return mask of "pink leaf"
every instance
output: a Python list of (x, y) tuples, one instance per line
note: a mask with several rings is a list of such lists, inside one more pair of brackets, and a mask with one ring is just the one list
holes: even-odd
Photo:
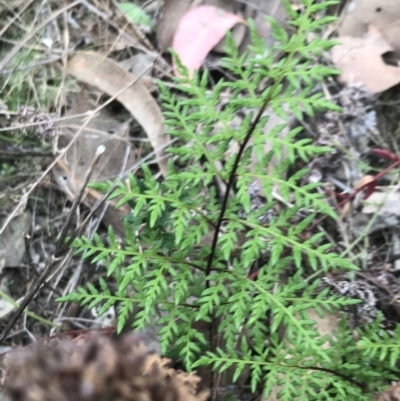
[[(172, 47), (179, 57), (183, 65), (187, 67), (189, 71), (189, 76), (192, 77), (195, 69), (199, 69), (208, 54), (213, 48), (226, 34), (235, 24), (240, 23), (246, 24), (245, 20), (239, 16), (225, 11), (222, 9), (209, 5), (203, 5), (195, 8), (189, 11), (183, 16), (179, 22), (178, 27), (173, 39)], [(174, 65), (175, 74), (179, 75), (176, 70)]]

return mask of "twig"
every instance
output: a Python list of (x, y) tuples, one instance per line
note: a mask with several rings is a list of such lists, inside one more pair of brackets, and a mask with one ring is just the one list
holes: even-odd
[(53, 270), (56, 265), (61, 258), (56, 259), (53, 255), (41, 274), (34, 282), (29, 292), (22, 302), (17, 310), (7, 323), (0, 335), (0, 344), (3, 342), (14, 325), (36, 293), (39, 289), (49, 273)]
[(43, 152), (37, 151), (39, 152), (33, 151), (27, 151), (23, 150), (15, 151), (0, 150), (0, 158), (7, 158), (24, 157), (28, 156), (33, 157), (52, 157), (53, 155), (49, 152)]
[(118, 187), (118, 185), (114, 185), (110, 190), (97, 201), (93, 207), (88, 215), (81, 224), (74, 232), (70, 237), (68, 241), (64, 244), (64, 249), (69, 249), (74, 240), (79, 236), (83, 229), (89, 221), (93, 216), (106, 201), (109, 197)]
[[(58, 240), (56, 244), (56, 249), (59, 249), (60, 254), (63, 254), (65, 251), (65, 245), (66, 237), (69, 231), (72, 224), (73, 218), (78, 207), (81, 202), (84, 193), (87, 185), (101, 157), (105, 150), (105, 146), (101, 144), (98, 148), (96, 152), (95, 157), (85, 177), (78, 194), (74, 201), (66, 222), (62, 230)], [(55, 255), (57, 257), (60, 255), (56, 252)]]
[(53, 161), (38, 179), (24, 195), (18, 204), (8, 216), (0, 230), (0, 236), (4, 231), (5, 229), (16, 214), (25, 204), (28, 197), (43, 179), (51, 170), (71, 147), (74, 144), (78, 137), (85, 128), (96, 114), (113, 101), (130, 87), (134, 86), (140, 77), (138, 79), (128, 85), (109, 99), (103, 104), (94, 110), (85, 114), (89, 116), (76, 133), (69, 143), (63, 150)]
[(86, 186), (89, 181), (91, 176), (105, 149), (105, 146), (99, 146), (95, 156), (95, 158), (89, 170), (81, 187), (78, 195), (74, 201), (68, 217), (67, 221), (62, 230), (59, 238), (57, 242), (55, 251), (44, 269), (34, 282), (29, 292), (20, 305), (16, 312), (10, 319), (0, 335), (0, 343), (4, 340), (29, 303), (43, 284), (48, 276), (54, 269), (58, 263), (68, 252), (70, 243), (75, 239), (77, 234), (76, 231), (70, 240), (65, 244), (67, 235), (72, 223), (72, 219), (79, 205), (85, 190)]
[[(385, 150), (381, 149), (372, 149), (371, 153), (384, 158), (395, 161), (391, 165), (373, 177), (372, 181), (368, 182), (354, 190), (352, 193), (347, 196), (333, 208), (337, 210), (351, 200), (359, 193), (367, 188), (367, 192), (364, 197), (365, 200), (372, 194), (371, 188), (375, 188), (379, 180), (388, 172), (394, 168), (400, 166), (400, 157)], [(311, 225), (305, 232), (311, 232), (315, 227), (319, 225), (328, 217), (324, 215)]]
[[(25, 233), (24, 234), (25, 256), (27, 260), (28, 267), (33, 270), (33, 274), (34, 273), (36, 277), (40, 276), (40, 273), (35, 264), (32, 258), (32, 256), (30, 250), (30, 245), (29, 241), (31, 237), (30, 236), (29, 234)], [(59, 296), (63, 295), (56, 289), (52, 287), (49, 283), (45, 282), (44, 281), (44, 286)]]

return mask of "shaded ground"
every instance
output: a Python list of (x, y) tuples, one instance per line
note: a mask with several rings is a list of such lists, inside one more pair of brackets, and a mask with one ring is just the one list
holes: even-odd
[[(128, 17), (111, 1), (83, 1), (76, 5), (50, 1), (44, 2), (34, 1), (0, 5), (1, 58), (0, 153), (0, 268), (0, 328), (5, 329), (17, 307), (27, 299), (56, 254), (63, 259), (61, 265), (53, 270), (29, 301), (30, 315), (25, 314), (14, 323), (1, 343), (6, 351), (10, 345), (22, 346), (60, 332), (98, 327), (111, 327), (115, 322), (115, 311), (111, 310), (100, 318), (93, 311), (55, 302), (56, 298), (72, 291), (82, 283), (95, 282), (105, 274), (100, 265), (90, 265), (60, 246), (59, 238), (66, 224), (75, 233), (91, 237), (95, 231), (103, 235), (107, 225), (114, 224), (118, 233), (120, 217), (129, 211), (103, 206), (86, 222), (91, 208), (102, 196), (93, 189), (83, 191), (88, 172), (92, 171), (92, 181), (118, 177), (124, 178), (128, 171), (140, 174), (141, 163), (149, 164), (155, 175), (162, 179), (166, 157), (163, 149), (170, 144), (170, 139), (161, 135), (163, 129), (156, 79), (161, 79), (172, 89), (174, 69), (170, 57), (165, 51), (172, 43), (176, 23), (189, 8), (190, 1), (168, 1), (161, 10), (156, 2), (148, 2), (144, 9), (149, 20)], [(332, 146), (337, 151), (312, 161), (308, 182), (321, 182), (328, 201), (340, 215), (339, 222), (325, 221), (320, 223), (343, 257), (348, 257), (362, 269), (351, 279), (336, 274), (323, 278), (333, 292), (364, 300), (361, 304), (348, 312), (354, 327), (369, 321), (382, 311), (384, 328), (391, 330), (400, 320), (400, 253), (398, 171), (399, 157), (398, 86), (376, 95), (359, 86), (346, 87), (335, 78), (314, 90), (323, 90), (328, 98), (343, 108), (343, 113), (328, 112), (302, 121), (293, 118), (292, 126), (304, 125), (304, 135), (314, 139), (316, 144)], [(272, 41), (270, 30), (263, 17), (272, 13), (284, 24), (285, 14), (276, 1), (265, 7), (261, 1), (254, 5), (216, 0), (205, 3), (221, 7), (237, 16), (255, 18), (257, 26), (266, 43)], [(212, 85), (222, 77), (233, 80), (229, 72), (221, 68), (221, 52), (214, 46), (204, 63), (211, 71)], [(115, 101), (121, 82), (140, 78), (139, 82), (124, 100)], [(111, 62), (92, 75), (92, 68), (106, 54)], [(239, 31), (235, 37), (242, 50), (248, 45), (248, 35)], [(107, 146), (100, 163), (96, 165), (96, 152), (100, 143)], [(331, 9), (332, 14), (339, 15), (342, 5)], [(331, 66), (330, 54), (326, 53), (323, 61)], [(88, 119), (88, 111), (94, 109), (99, 112)]]

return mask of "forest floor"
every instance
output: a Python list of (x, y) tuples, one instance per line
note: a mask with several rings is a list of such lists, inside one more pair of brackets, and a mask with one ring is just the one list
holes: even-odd
[[(59, 249), (59, 239), (66, 225), (91, 238), (96, 231), (102, 236), (111, 223), (118, 231), (120, 218), (126, 211), (103, 206), (97, 214), (91, 214), (90, 209), (101, 196), (97, 191), (84, 187), (88, 172), (92, 172), (91, 181), (102, 181), (138, 172), (143, 162), (147, 164), (160, 180), (166, 168), (164, 148), (171, 144), (161, 134), (163, 127), (157, 79), (173, 89), (175, 69), (168, 50), (172, 45), (190, 69), (201, 67), (209, 69), (211, 86), (221, 78), (232, 80), (230, 73), (221, 67), (224, 34), (229, 30), (241, 52), (250, 44), (246, 18), (253, 18), (258, 32), (268, 45), (274, 42), (270, 27), (264, 16), (271, 15), (285, 26), (286, 12), (279, 1), (204, 0), (200, 1), (174, 0), (119, 3), (113, 0), (44, 1), (40, 0), (0, 0), (0, 6), (0, 294), (0, 331), (8, 330), (0, 349), (0, 353), (62, 332), (77, 333), (96, 328), (113, 329), (116, 313), (112, 310), (99, 317), (95, 310), (55, 302), (57, 298), (74, 290), (83, 283), (94, 282), (106, 274), (96, 265), (90, 265), (70, 251), (63, 255), (63, 260), (38, 289), (33, 291), (35, 284)], [(385, 3), (379, 11), (360, 2), (359, 9), (350, 13), (343, 3), (333, 6), (328, 11), (340, 19), (324, 30), (322, 35), (341, 39), (344, 47), (324, 53), (322, 63), (339, 68), (341, 73), (316, 88), (344, 111), (320, 113), (316, 118), (290, 121), (291, 126), (303, 126), (305, 135), (318, 144), (332, 146), (336, 152), (314, 159), (309, 165), (313, 182), (320, 182), (334, 200), (339, 219), (327, 231), (341, 256), (351, 259), (361, 269), (350, 283), (338, 277), (329, 283), (341, 294), (348, 294), (363, 299), (366, 313), (370, 318), (382, 311), (388, 331), (400, 322), (400, 303), (396, 296), (400, 289), (400, 211), (399, 170), (400, 158), (399, 91), (400, 73), (396, 34), (384, 29), (400, 20), (400, 6), (386, 14)], [(10, 317), (27, 301), (29, 309), (9, 327)], [(125, 98), (120, 97), (123, 87), (130, 80), (136, 81)], [(105, 145), (106, 149), (99, 164), (97, 158), (98, 145)], [(204, 15), (188, 13), (205, 4)], [(293, 9), (301, 12), (300, 2), (293, 1)], [(178, 23), (188, 17), (189, 28)], [(225, 13), (216, 15), (213, 7), (221, 8)]]

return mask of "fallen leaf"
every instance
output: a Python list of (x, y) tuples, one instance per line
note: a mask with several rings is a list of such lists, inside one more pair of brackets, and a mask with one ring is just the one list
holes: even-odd
[(156, 30), (158, 46), (161, 52), (167, 51), (167, 49), (171, 47), (173, 38), (177, 28), (179, 22), (182, 17), (187, 11), (191, 9), (194, 0), (165, 0), (162, 4), (157, 22)]
[[(239, 47), (243, 41), (245, 37), (247, 30), (247, 26), (243, 24), (235, 24), (231, 29), (231, 35), (236, 47)], [(226, 36), (224, 36), (212, 49), (212, 51), (220, 53), (225, 53), (226, 40)]]
[[(82, 122), (82, 118), (70, 118), (60, 126), (62, 130), (60, 135), (59, 142), (60, 146), (66, 146), (76, 134), (79, 129), (81, 132), (71, 148), (70, 147), (62, 159), (65, 164), (71, 171), (77, 183), (72, 192), (76, 192), (87, 173), (95, 156), (98, 146), (103, 145), (105, 149), (100, 162), (92, 174), (92, 181), (103, 181), (117, 177), (129, 170), (138, 160), (128, 138), (129, 125), (129, 121), (118, 121), (104, 108), (90, 119), (85, 128), (81, 128)], [(95, 104), (87, 99), (81, 99), (65, 116), (81, 115), (95, 108)], [(129, 156), (123, 158), (127, 152)]]
[(371, 93), (378, 93), (388, 89), (400, 82), (400, 68), (385, 63), (382, 59), (382, 54), (394, 50), (385, 40), (374, 26), (370, 26), (367, 34), (362, 38), (356, 38), (348, 36), (340, 37), (341, 44), (332, 48), (332, 60), (336, 66), (341, 72), (341, 80), (348, 86), (359, 84), (364, 85)]
[(400, 382), (397, 382), (387, 389), (387, 390), (380, 394), (378, 401), (400, 401)]
[[(5, 266), (10, 267), (16, 267), (20, 265), (23, 260), (25, 254), (24, 237), (24, 233), (30, 230), (32, 222), (32, 216), (28, 209), (24, 213), (16, 217), (9, 223), (4, 231), (0, 236), (0, 273)], [(2, 224), (4, 219), (0, 219)]]
[(355, 184), (354, 189), (355, 191), (364, 187), (364, 192), (365, 192), (369, 195), (366, 197), (363, 199), (367, 199), (370, 194), (371, 193), (372, 193), (376, 186), (377, 181), (376, 180), (374, 176), (370, 175), (365, 175)]
[[(370, 175), (365, 175), (356, 183), (353, 189), (356, 190), (360, 189), (365, 186), (364, 193), (365, 191), (364, 198), (365, 199), (370, 196), (371, 193), (374, 192), (375, 188), (377, 184), (375, 177)], [(351, 201), (348, 201), (343, 204), (340, 215), (340, 220), (342, 220), (347, 216), (350, 211)], [(368, 195), (367, 197), (365, 196)]]
[(191, 77), (195, 70), (200, 68), (209, 52), (224, 38), (228, 30), (238, 23), (246, 24), (245, 20), (239, 16), (210, 5), (204, 5), (193, 9), (187, 12), (181, 19), (173, 39), (172, 47), (179, 57), (182, 64), (188, 68)]
[(172, 46), (172, 42), (180, 20), (184, 16), (186, 12), (193, 8), (203, 5), (212, 5), (228, 12), (236, 13), (239, 9), (239, 4), (237, 0), (164, 0), (162, 4), (157, 22), (156, 31), (159, 50), (160, 49), (162, 53)]
[(77, 52), (69, 62), (67, 68), (67, 72), (83, 82), (96, 87), (105, 93), (112, 97), (116, 96), (116, 98), (132, 115), (144, 129), (154, 149), (156, 157), (161, 173), (165, 176), (167, 172), (167, 164), (165, 148), (169, 146), (170, 142), (169, 136), (165, 134), (165, 129), (163, 123), (163, 116), (158, 105), (145, 86), (140, 82), (136, 76), (126, 70), (114, 61), (100, 54), (92, 52)]
[[(75, 200), (94, 159), (99, 145), (105, 145), (105, 150), (100, 161), (93, 172), (91, 180), (99, 182), (117, 177), (121, 177), (137, 163), (138, 159), (127, 136), (129, 129), (129, 121), (119, 122), (104, 108), (91, 119), (82, 130), (82, 117), (72, 117), (76, 115), (81, 115), (90, 110), (96, 109), (94, 103), (81, 95), (79, 100), (72, 109), (66, 113), (66, 117), (71, 116), (71, 118), (60, 124), (61, 133), (59, 139), (59, 146), (67, 146), (75, 135), (80, 131), (76, 140), (54, 167), (52, 171), (54, 179), (61, 189), (71, 200)], [(129, 207), (124, 206), (118, 209), (108, 207), (103, 216), (103, 224), (112, 225), (118, 234), (123, 235), (124, 229), (120, 219), (130, 211)], [(83, 202), (90, 207), (101, 197), (100, 193), (93, 189), (86, 188)]]
[(141, 82), (150, 92), (159, 90), (155, 80), (153, 76), (152, 68), (154, 64), (154, 54), (140, 51), (139, 50), (136, 54), (129, 58), (119, 61), (119, 65), (129, 72), (137, 76), (140, 76)]
[(357, 213), (352, 217), (350, 227), (352, 235), (356, 237), (368, 235), (381, 230), (398, 227), (400, 219), (395, 216), (391, 215), (379, 215), (371, 220), (373, 216), (362, 213)]
[(399, 209), (400, 201), (400, 192), (395, 191), (391, 190), (385, 191), (378, 191), (371, 194), (367, 201), (364, 202), (364, 206), (362, 210), (363, 214), (368, 214), (389, 215), (399, 217), (400, 215), (400, 207)]
[(342, 19), (338, 31), (340, 37), (346, 36), (362, 38), (369, 30), (369, 26), (372, 25), (377, 29), (396, 55), (399, 60), (400, 56), (400, 43), (398, 39), (400, 35), (400, 2), (397, 0), (353, 0), (348, 2), (342, 13)]

